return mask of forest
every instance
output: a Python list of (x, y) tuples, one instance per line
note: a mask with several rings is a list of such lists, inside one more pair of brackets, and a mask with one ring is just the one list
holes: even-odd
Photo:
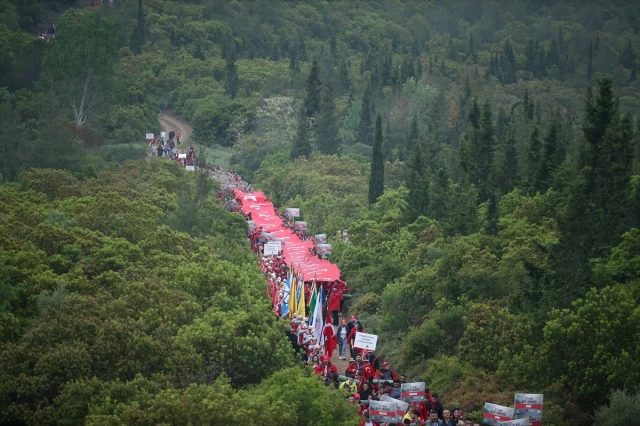
[[(204, 173), (187, 173), (172, 165), (145, 159), (144, 133), (158, 127), (157, 112), (161, 103), (192, 125), (197, 144), (225, 149), (233, 166), (280, 207), (299, 207), (311, 233), (327, 233), (334, 249), (330, 259), (339, 266), (353, 294), (346, 307), (379, 339), (378, 356), (440, 393), (442, 402), (480, 417), (484, 401), (510, 405), (516, 392), (545, 394), (544, 425), (633, 424), (640, 416), (640, 83), (637, 78), (640, 43), (640, 5), (624, 0), (569, 2), (522, 0), (381, 1), (119, 0), (93, 9), (84, 1), (0, 0), (0, 389), (0, 424), (252, 424), (357, 425), (357, 415), (296, 362), (282, 326), (271, 314), (263, 278), (246, 241), (243, 217), (228, 213), (215, 201), (216, 186)], [(38, 38), (55, 21), (55, 39)], [(349, 243), (331, 237), (348, 230)]]

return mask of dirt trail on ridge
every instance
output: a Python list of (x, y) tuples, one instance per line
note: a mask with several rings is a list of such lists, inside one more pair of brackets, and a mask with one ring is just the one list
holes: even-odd
[(178, 149), (188, 149), (188, 145), (185, 144), (189, 142), (190, 138), (193, 131), (192, 127), (188, 123), (177, 117), (173, 115), (169, 114), (165, 112), (157, 117), (161, 125), (162, 130), (168, 133), (173, 130), (177, 134), (179, 131), (181, 134), (181, 145)]

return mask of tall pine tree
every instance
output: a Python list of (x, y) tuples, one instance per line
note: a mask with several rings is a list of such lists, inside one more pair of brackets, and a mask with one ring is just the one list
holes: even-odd
[(372, 91), (370, 87), (367, 87), (364, 93), (360, 113), (360, 118), (357, 131), (358, 135), (358, 142), (370, 146), (372, 143), (372, 123)]
[(132, 48), (135, 53), (141, 53), (142, 47), (144, 45), (145, 41), (144, 18), (144, 14), (142, 4), (142, 0), (138, 0), (137, 22), (135, 31), (132, 37)]
[(225, 92), (232, 99), (236, 97), (238, 89), (238, 79), (237, 68), (235, 63), (236, 57), (236, 51), (235, 42), (232, 41), (227, 54), (226, 63), (226, 69)]
[(374, 204), (383, 193), (384, 189), (384, 170), (383, 147), (382, 120), (379, 113), (376, 118), (373, 151), (373, 156), (371, 166), (371, 171), (369, 179), (369, 191), (368, 198), (369, 204)]
[(318, 61), (314, 57), (309, 75), (306, 81), (306, 97), (304, 103), (305, 115), (309, 118), (316, 118), (320, 110), (322, 91), (322, 85), (320, 77), (320, 69)]
[(317, 121), (317, 144), (321, 153), (326, 154), (338, 154), (340, 146), (340, 141), (338, 135), (338, 122), (336, 115), (336, 109), (332, 84), (328, 83), (323, 86), (320, 109)]
[(310, 138), (309, 123), (309, 119), (306, 114), (306, 110), (302, 106), (298, 119), (297, 133), (291, 151), (291, 158), (295, 159), (301, 156), (309, 157), (312, 152), (312, 148)]

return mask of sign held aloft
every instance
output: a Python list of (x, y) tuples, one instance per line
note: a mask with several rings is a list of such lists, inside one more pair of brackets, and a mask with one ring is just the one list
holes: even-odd
[(332, 245), (330, 244), (317, 244), (316, 247), (316, 252), (321, 255), (328, 255), (332, 253)]
[(297, 230), (306, 231), (306, 230), (308, 226), (307, 222), (301, 221), (295, 221), (295, 229)]
[(285, 215), (291, 217), (299, 217), (300, 215), (300, 209), (298, 208), (286, 208), (285, 211)]
[(320, 244), (328, 242), (327, 241), (327, 235), (325, 234), (319, 234), (314, 236), (314, 241), (316, 244)]
[(353, 347), (359, 349), (374, 351), (376, 348), (378, 336), (377, 335), (360, 332), (356, 332), (354, 343)]
[(514, 418), (520, 420), (526, 419), (531, 426), (542, 426), (543, 394), (516, 394), (514, 404), (515, 409), (514, 414)]
[(394, 402), (381, 401), (371, 400), (369, 404), (369, 408), (370, 420), (373, 421), (383, 423), (396, 423), (396, 406)]
[(403, 418), (409, 407), (409, 403), (396, 399), (389, 397), (391, 396), (384, 395), (381, 397), (381, 401), (386, 402), (394, 402), (396, 409), (396, 419), (395, 423), (402, 424)]
[(416, 382), (412, 383), (401, 383), (401, 397), (402, 401), (409, 402), (418, 402), (426, 400), (426, 386), (424, 382)]
[(492, 425), (498, 426), (504, 422), (513, 420), (514, 408), (499, 405), (486, 402), (483, 409), (483, 419), (482, 423)]

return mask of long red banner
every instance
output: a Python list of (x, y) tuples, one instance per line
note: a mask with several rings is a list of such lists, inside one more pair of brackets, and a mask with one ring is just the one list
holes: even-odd
[(282, 219), (276, 214), (273, 204), (267, 199), (262, 191), (246, 193), (238, 189), (234, 189), (235, 196), (242, 203), (241, 208), (244, 213), (251, 213), (251, 217), (259, 230), (260, 226), (265, 231), (284, 242), (283, 257), (288, 266), (292, 265), (297, 271), (301, 271), (304, 281), (310, 281), (314, 278), (318, 281), (333, 281), (339, 279), (340, 273), (338, 267), (327, 260), (323, 260), (311, 255), (309, 251), (313, 246), (312, 241), (303, 241), (292, 231), (282, 226)]

